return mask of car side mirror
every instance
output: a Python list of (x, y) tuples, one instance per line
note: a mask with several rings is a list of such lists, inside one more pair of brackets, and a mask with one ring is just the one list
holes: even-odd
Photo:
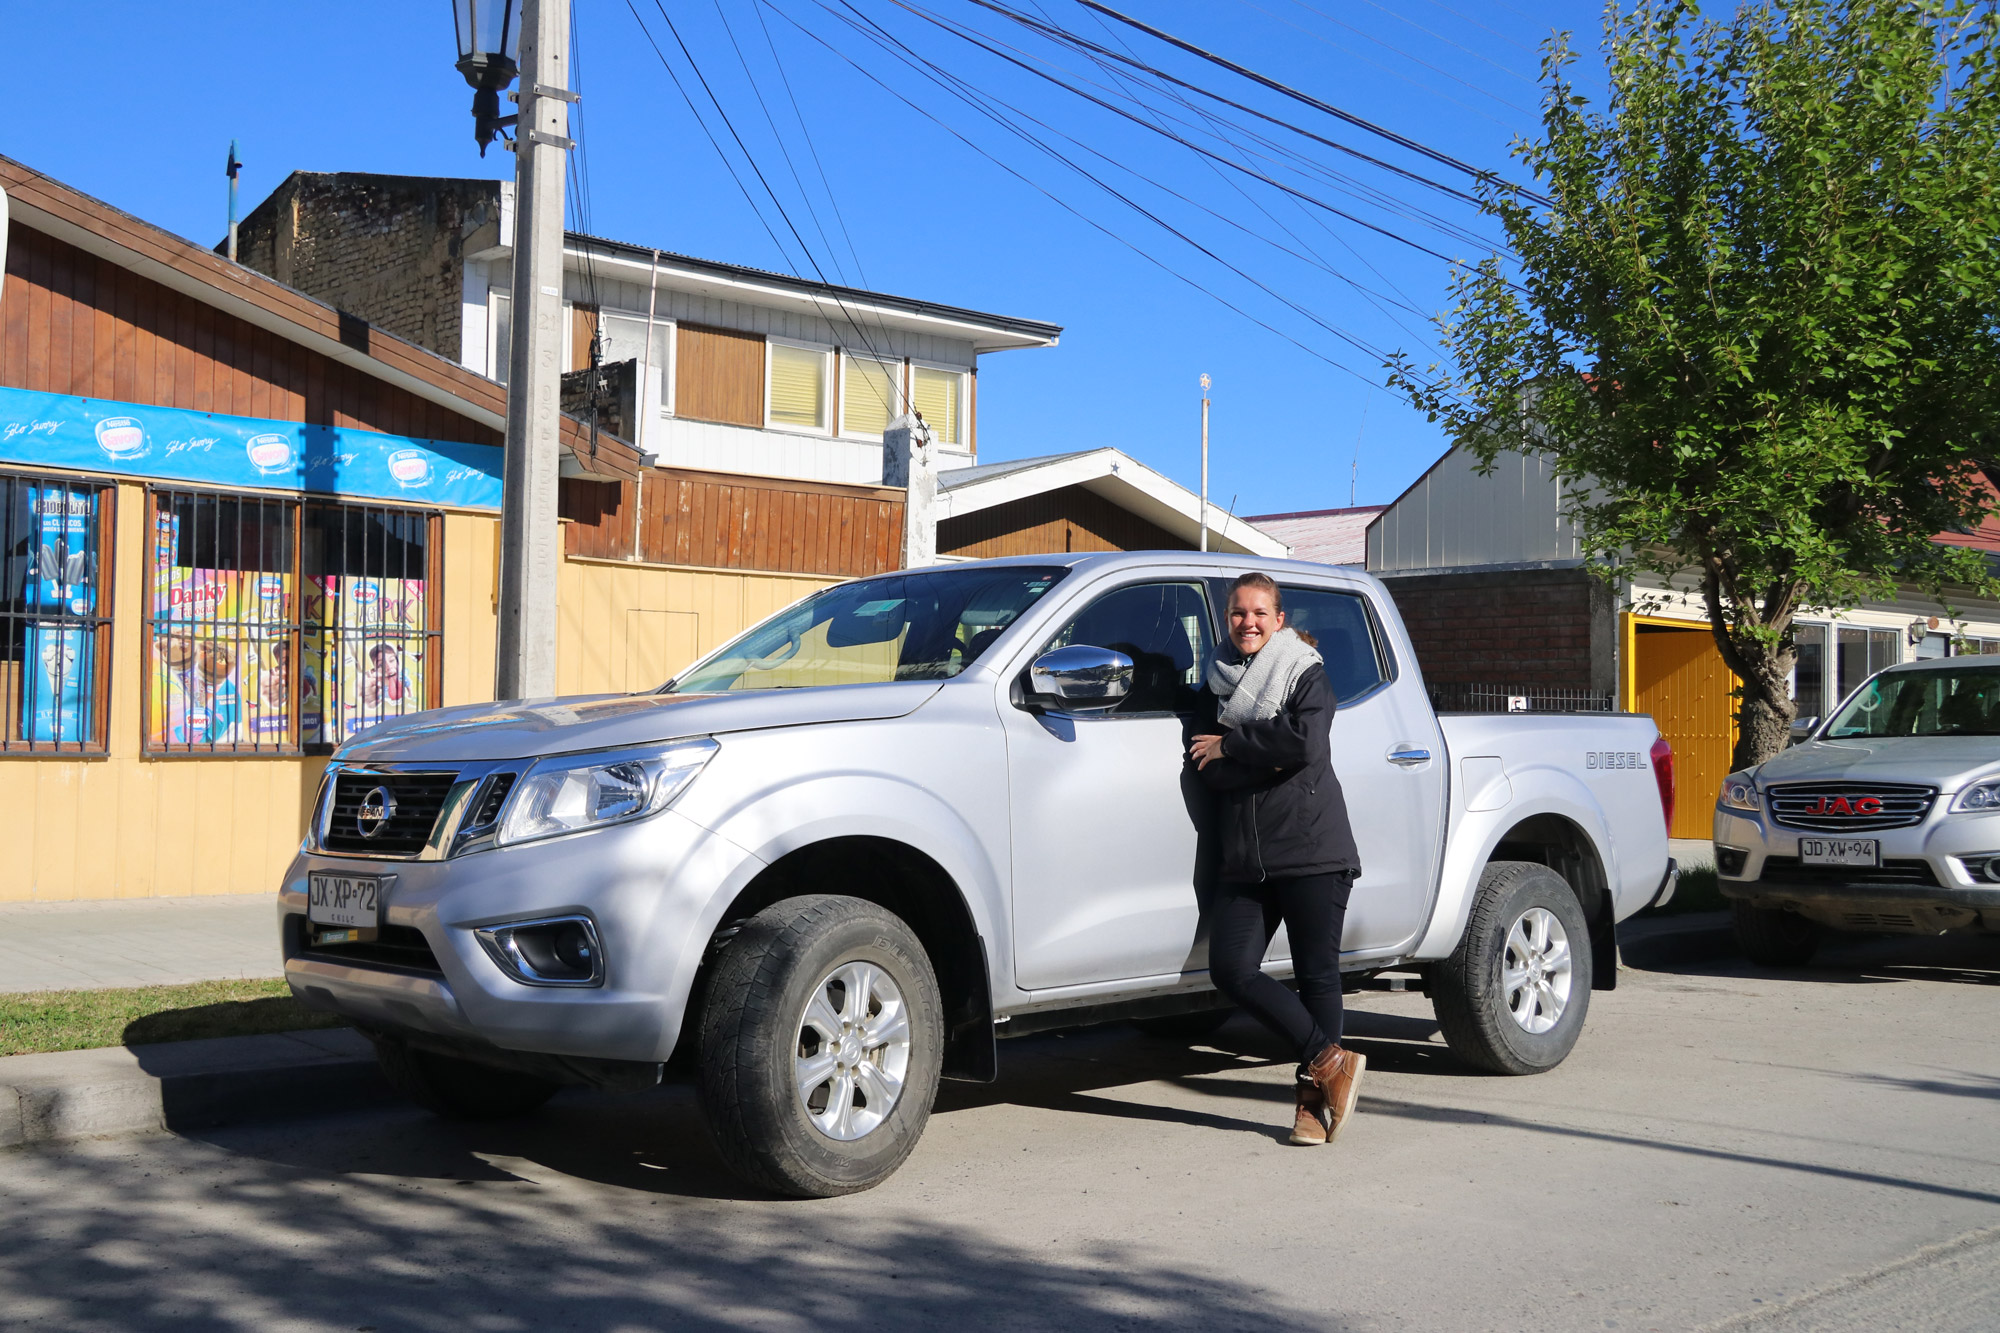
[(1806, 740), (1817, 726), (1819, 720), (1816, 716), (1799, 719), (1795, 719), (1790, 725), (1789, 732), (1789, 744), (1796, 744)]
[(1134, 663), (1123, 653), (1090, 645), (1073, 645), (1047, 652), (1034, 661), (1029, 672), (1032, 693), (1061, 701), (1064, 711), (1087, 712), (1108, 710), (1120, 704), (1130, 692)]

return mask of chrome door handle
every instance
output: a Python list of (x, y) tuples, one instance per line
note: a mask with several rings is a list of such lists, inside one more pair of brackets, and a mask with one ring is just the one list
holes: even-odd
[(1398, 747), (1389, 751), (1387, 757), (1390, 762), (1402, 765), (1415, 765), (1428, 762), (1432, 756), (1428, 749), (1408, 747)]

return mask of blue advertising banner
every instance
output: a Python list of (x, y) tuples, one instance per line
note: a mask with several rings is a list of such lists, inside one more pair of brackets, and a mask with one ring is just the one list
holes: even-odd
[(501, 502), (502, 450), (494, 446), (411, 438), (361, 430), (213, 414), (0, 387), (0, 462), (86, 470), (224, 486), (293, 489), (332, 495), (497, 511)]

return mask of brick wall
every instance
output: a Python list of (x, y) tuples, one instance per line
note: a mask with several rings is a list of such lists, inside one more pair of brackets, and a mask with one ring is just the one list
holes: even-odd
[(498, 182), (340, 173), (294, 172), (239, 225), (239, 260), (249, 267), (457, 362), (460, 358), (464, 243), (468, 235), (499, 218)]
[(1407, 627), (1427, 684), (1550, 685), (1609, 693), (1616, 690), (1615, 619), (1611, 588), (1581, 569), (1567, 569), (1391, 577), (1384, 580)]

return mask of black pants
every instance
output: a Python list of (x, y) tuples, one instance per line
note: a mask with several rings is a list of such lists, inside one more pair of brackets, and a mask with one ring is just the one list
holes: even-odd
[[(1341, 934), (1353, 879), (1351, 871), (1254, 882), (1223, 882), (1218, 889), (1210, 919), (1209, 973), (1220, 991), (1293, 1046), (1301, 1062), (1309, 1061), (1342, 1034), (1343, 1008), (1339, 959)], [(1260, 964), (1281, 921), (1288, 930), (1298, 993), (1262, 972)]]

